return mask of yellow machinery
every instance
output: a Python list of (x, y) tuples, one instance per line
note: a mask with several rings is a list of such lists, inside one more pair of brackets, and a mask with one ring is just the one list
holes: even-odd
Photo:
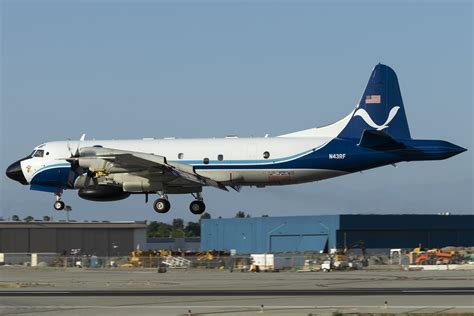
[(215, 257), (213, 251), (204, 251), (196, 254), (198, 262), (199, 261), (208, 260), (208, 261), (212, 261), (214, 258)]
[(413, 248), (413, 250), (412, 251), (408, 253), (409, 257), (409, 260), (410, 264), (414, 264), (415, 263), (418, 256), (424, 253), (424, 250), (423, 252), (420, 245), (419, 247)]
[[(120, 265), (120, 267), (157, 267), (160, 261), (159, 257), (160, 258), (166, 258), (170, 256), (177, 256), (179, 257), (184, 256), (182, 252), (176, 252), (169, 250), (164, 249), (160, 250), (154, 250), (142, 251), (138, 249), (131, 252), (127, 263)], [(224, 257), (228, 257), (230, 253), (222, 251), (215, 251), (212, 250), (195, 253), (186, 252), (186, 256), (196, 256), (198, 261), (212, 261), (219, 258)]]
[(363, 240), (359, 240), (347, 246), (343, 249), (340, 249), (335, 252), (333, 258), (334, 262), (336, 262), (345, 261), (346, 259), (347, 252), (351, 249), (360, 248), (362, 255), (363, 259), (362, 260), (364, 266), (367, 266), (366, 250), (365, 243)]
[(162, 251), (157, 251), (153, 250), (147, 251), (142, 251), (138, 249), (131, 252), (127, 263), (120, 265), (120, 267), (153, 267), (157, 266), (158, 262), (157, 258), (163, 256)]
[(226, 251), (222, 251), (208, 250), (209, 251), (204, 251), (196, 253), (195, 256), (196, 256), (199, 258), (196, 260), (201, 261), (205, 260), (210, 261), (223, 257), (229, 257), (230, 255), (230, 253)]

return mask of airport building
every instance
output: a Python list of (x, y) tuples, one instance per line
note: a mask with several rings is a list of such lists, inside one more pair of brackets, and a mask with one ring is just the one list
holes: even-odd
[(207, 219), (201, 221), (201, 250), (224, 250), (229, 251), (233, 249), (239, 254), (274, 252), (326, 252), (332, 249), (345, 247), (363, 240), (367, 249), (412, 248), (420, 246), (430, 248), (439, 248), (447, 246), (474, 246), (474, 215), (328, 215), (324, 216), (299, 216), (221, 219)]
[(110, 222), (106, 221), (78, 222), (69, 222), (61, 221), (57, 222), (39, 221), (23, 222), (25, 221), (0, 221), (0, 253), (64, 253), (69, 254), (74, 249), (80, 249), (80, 254), (103, 256), (110, 256), (127, 255), (138, 246), (144, 247), (146, 243), (146, 221), (134, 222)]
[(146, 221), (124, 222), (93, 221), (89, 222), (0, 221), (0, 253), (70, 253), (74, 249), (80, 249), (82, 254), (102, 256), (117, 256), (128, 255), (133, 249), (164, 249), (178, 251), (216, 250), (229, 252), (233, 249), (239, 254), (274, 252), (327, 252), (332, 249), (343, 248), (363, 240), (367, 249), (412, 248), (420, 245), (424, 248), (440, 248), (446, 246), (474, 246), (474, 215), (323, 215), (319, 216), (304, 216), (210, 219), (201, 220), (201, 238), (146, 238)]
[(200, 238), (198, 237), (149, 237), (145, 240), (147, 240), (146, 246), (143, 250), (161, 250), (184, 251), (200, 251)]

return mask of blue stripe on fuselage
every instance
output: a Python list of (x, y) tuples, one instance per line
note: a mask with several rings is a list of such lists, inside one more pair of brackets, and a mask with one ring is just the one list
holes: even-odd
[(62, 188), (66, 188), (68, 183), (71, 167), (61, 166), (48, 166), (36, 172), (29, 184), (34, 185), (51, 187)]
[[(270, 165), (277, 162), (283, 162), (297, 158), (306, 155), (319, 149), (326, 145), (326, 143), (316, 148), (310, 149), (300, 153), (293, 155), (285, 157), (273, 159), (265, 159), (255, 160), (257, 159), (249, 160), (210, 160), (209, 163), (215, 165), (227, 165), (246, 164), (250, 165), (255, 164), (265, 164)], [(202, 160), (174, 160), (174, 162), (177, 162), (192, 165), (203, 165)]]
[(61, 167), (65, 167), (69, 168), (70, 166), (70, 164), (68, 163), (56, 163), (58, 164), (54, 164), (46, 165), (38, 170), (33, 174), (33, 178), (39, 173), (45, 170), (46, 169)]
[[(314, 149), (303, 155), (295, 159), (281, 162), (277, 159), (273, 160), (261, 160), (259, 164), (242, 164), (241, 161), (229, 161), (223, 164), (214, 164), (212, 161), (206, 165), (199, 161), (199, 164), (195, 164), (195, 169), (208, 170), (216, 170), (223, 169), (228, 170), (251, 169), (317, 169), (334, 170), (348, 172), (354, 172), (373, 168), (401, 161), (401, 157), (400, 152), (391, 151), (393, 152), (373, 150), (368, 148), (358, 147), (356, 139), (342, 139), (338, 138), (331, 141), (330, 143), (318, 150)], [(330, 158), (330, 155), (335, 155), (339, 158)]]

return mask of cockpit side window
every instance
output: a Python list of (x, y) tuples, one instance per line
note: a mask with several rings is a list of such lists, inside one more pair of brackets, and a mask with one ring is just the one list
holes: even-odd
[(44, 150), (36, 150), (36, 152), (34, 152), (33, 157), (43, 157), (44, 155)]

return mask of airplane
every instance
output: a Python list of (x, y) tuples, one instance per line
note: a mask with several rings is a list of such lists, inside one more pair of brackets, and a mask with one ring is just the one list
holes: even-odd
[(114, 201), (124, 199), (133, 194), (144, 194), (147, 203), (149, 194), (159, 194), (152, 206), (157, 213), (167, 213), (171, 206), (167, 195), (174, 194), (192, 194), (194, 198), (190, 205), (190, 211), (194, 214), (202, 214), (206, 209), (202, 194), (203, 187), (212, 187), (228, 191), (230, 187), (238, 192), (243, 185), (259, 187), (296, 184), (322, 180), (387, 165), (394, 165), (400, 162), (446, 159), (468, 150), (449, 142), (441, 140), (419, 140), (411, 137), (397, 77), (392, 68), (379, 63), (373, 69), (365, 90), (357, 106), (345, 117), (333, 124), (321, 127), (307, 129), (274, 137), (261, 137), (241, 138), (234, 136), (222, 138), (196, 139), (85, 140), (84, 134), (79, 141), (62, 141), (48, 142), (35, 147), (30, 155), (10, 165), (5, 172), (8, 177), (24, 185), (30, 185), (30, 189), (53, 193), (56, 198), (54, 205), (55, 210), (64, 210), (65, 204), (61, 199), (63, 191), (69, 189), (78, 189), (78, 195), (84, 199), (94, 201)]

